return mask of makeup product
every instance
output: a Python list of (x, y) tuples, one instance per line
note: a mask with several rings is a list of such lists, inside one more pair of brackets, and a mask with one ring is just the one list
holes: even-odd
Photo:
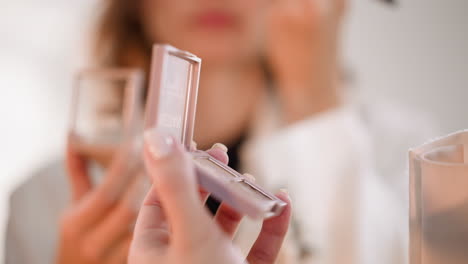
[(145, 129), (151, 129), (156, 128), (163, 133), (171, 135), (179, 142), (185, 146), (186, 150), (190, 152), (194, 162), (199, 183), (203, 188), (220, 201), (226, 203), (239, 212), (254, 219), (261, 219), (273, 217), (281, 213), (286, 203), (264, 190), (236, 171), (212, 157), (204, 151), (196, 150), (191, 147), (193, 135), (201, 63), (201, 59), (194, 55), (167, 45), (154, 45), (153, 52), (149, 90), (146, 108)]
[(86, 159), (94, 162), (103, 168), (107, 168), (114, 154), (119, 148), (129, 147), (142, 126), (142, 89), (143, 75), (141, 71), (136, 69), (90, 69), (81, 71), (77, 74), (73, 91), (71, 107), (71, 114), (68, 141)]
[(463, 264), (468, 263), (468, 253), (467, 249), (468, 243), (468, 129), (435, 139), (421, 146), (411, 149), (409, 155), (409, 243), (409, 264)]

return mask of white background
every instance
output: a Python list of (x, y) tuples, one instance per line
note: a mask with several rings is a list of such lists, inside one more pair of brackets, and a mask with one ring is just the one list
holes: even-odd
[[(7, 202), (10, 191), (33, 171), (54, 157), (60, 156), (63, 146), (67, 116), (67, 108), (72, 73), (82, 62), (86, 41), (84, 37), (86, 30), (95, 14), (94, 0), (65, 1), (57, 0), (18, 0), (12, 1), (0, 0), (0, 176), (0, 238), (2, 238), (7, 211)], [(354, 0), (352, 4), (344, 39), (344, 61), (354, 72), (360, 97), (368, 101), (385, 102), (396, 102), (425, 113), (438, 122), (445, 133), (468, 127), (467, 105), (468, 91), (468, 0), (405, 0), (396, 8), (388, 8), (374, 0)], [(0, 258), (3, 259), (3, 246), (0, 250)]]

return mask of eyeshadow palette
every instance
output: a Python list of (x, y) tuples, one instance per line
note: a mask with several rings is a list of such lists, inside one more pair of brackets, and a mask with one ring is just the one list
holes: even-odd
[(239, 212), (253, 219), (264, 219), (279, 215), (285, 207), (286, 203), (266, 191), (241, 174), (210, 156), (209, 154), (203, 151), (193, 149), (192, 145), (201, 63), (201, 59), (191, 53), (183, 51), (168, 45), (154, 45), (153, 52), (149, 90), (146, 107), (145, 129), (157, 129), (163, 133), (171, 135), (179, 142), (184, 145), (186, 149), (192, 156), (195, 166), (199, 184), (208, 192), (217, 199), (229, 205)]

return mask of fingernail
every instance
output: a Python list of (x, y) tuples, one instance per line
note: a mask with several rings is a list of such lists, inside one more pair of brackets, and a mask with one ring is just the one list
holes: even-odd
[(283, 188), (279, 190), (281, 192), (285, 194), (289, 197), (289, 191), (285, 188)]
[(192, 141), (190, 146), (191, 150), (192, 151), (198, 150), (197, 149), (197, 143), (194, 141)]
[(212, 147), (211, 149), (215, 149), (216, 148), (226, 153), (228, 152), (228, 149), (224, 144), (220, 143), (215, 143)]
[(145, 143), (149, 145), (149, 150), (152, 155), (154, 159), (159, 160), (157, 159), (162, 159), (170, 155), (173, 150), (174, 146), (174, 140), (171, 136), (165, 135), (156, 130), (152, 129), (153, 130), (146, 131), (144, 135), (145, 141)]
[(252, 175), (248, 173), (244, 173), (243, 176), (244, 176), (250, 180), (250, 181), (255, 182), (256, 180), (256, 178)]

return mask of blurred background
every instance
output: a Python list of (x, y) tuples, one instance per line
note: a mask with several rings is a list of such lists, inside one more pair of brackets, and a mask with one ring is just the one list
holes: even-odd
[[(35, 1), (31, 0), (0, 1), (0, 83), (2, 92), (0, 98), (0, 234), (2, 243), (10, 191), (32, 173), (49, 160), (60, 156), (64, 148), (69, 102), (73, 72), (82, 65), (86, 64), (85, 58), (88, 29), (96, 14), (97, 0), (66, 1), (52, 0)], [(351, 11), (348, 18), (343, 46), (344, 63), (351, 72), (354, 80), (353, 88), (359, 100), (381, 104), (398, 104), (403, 108), (423, 115), (435, 122), (439, 135), (468, 127), (468, 118), (466, 114), (468, 92), (468, 0), (412, 0), (400, 1), (396, 7), (388, 8), (377, 1), (365, 0), (352, 1)], [(0, 259), (3, 259), (3, 245), (0, 249)], [(425, 138), (413, 144), (419, 144), (429, 138)]]

